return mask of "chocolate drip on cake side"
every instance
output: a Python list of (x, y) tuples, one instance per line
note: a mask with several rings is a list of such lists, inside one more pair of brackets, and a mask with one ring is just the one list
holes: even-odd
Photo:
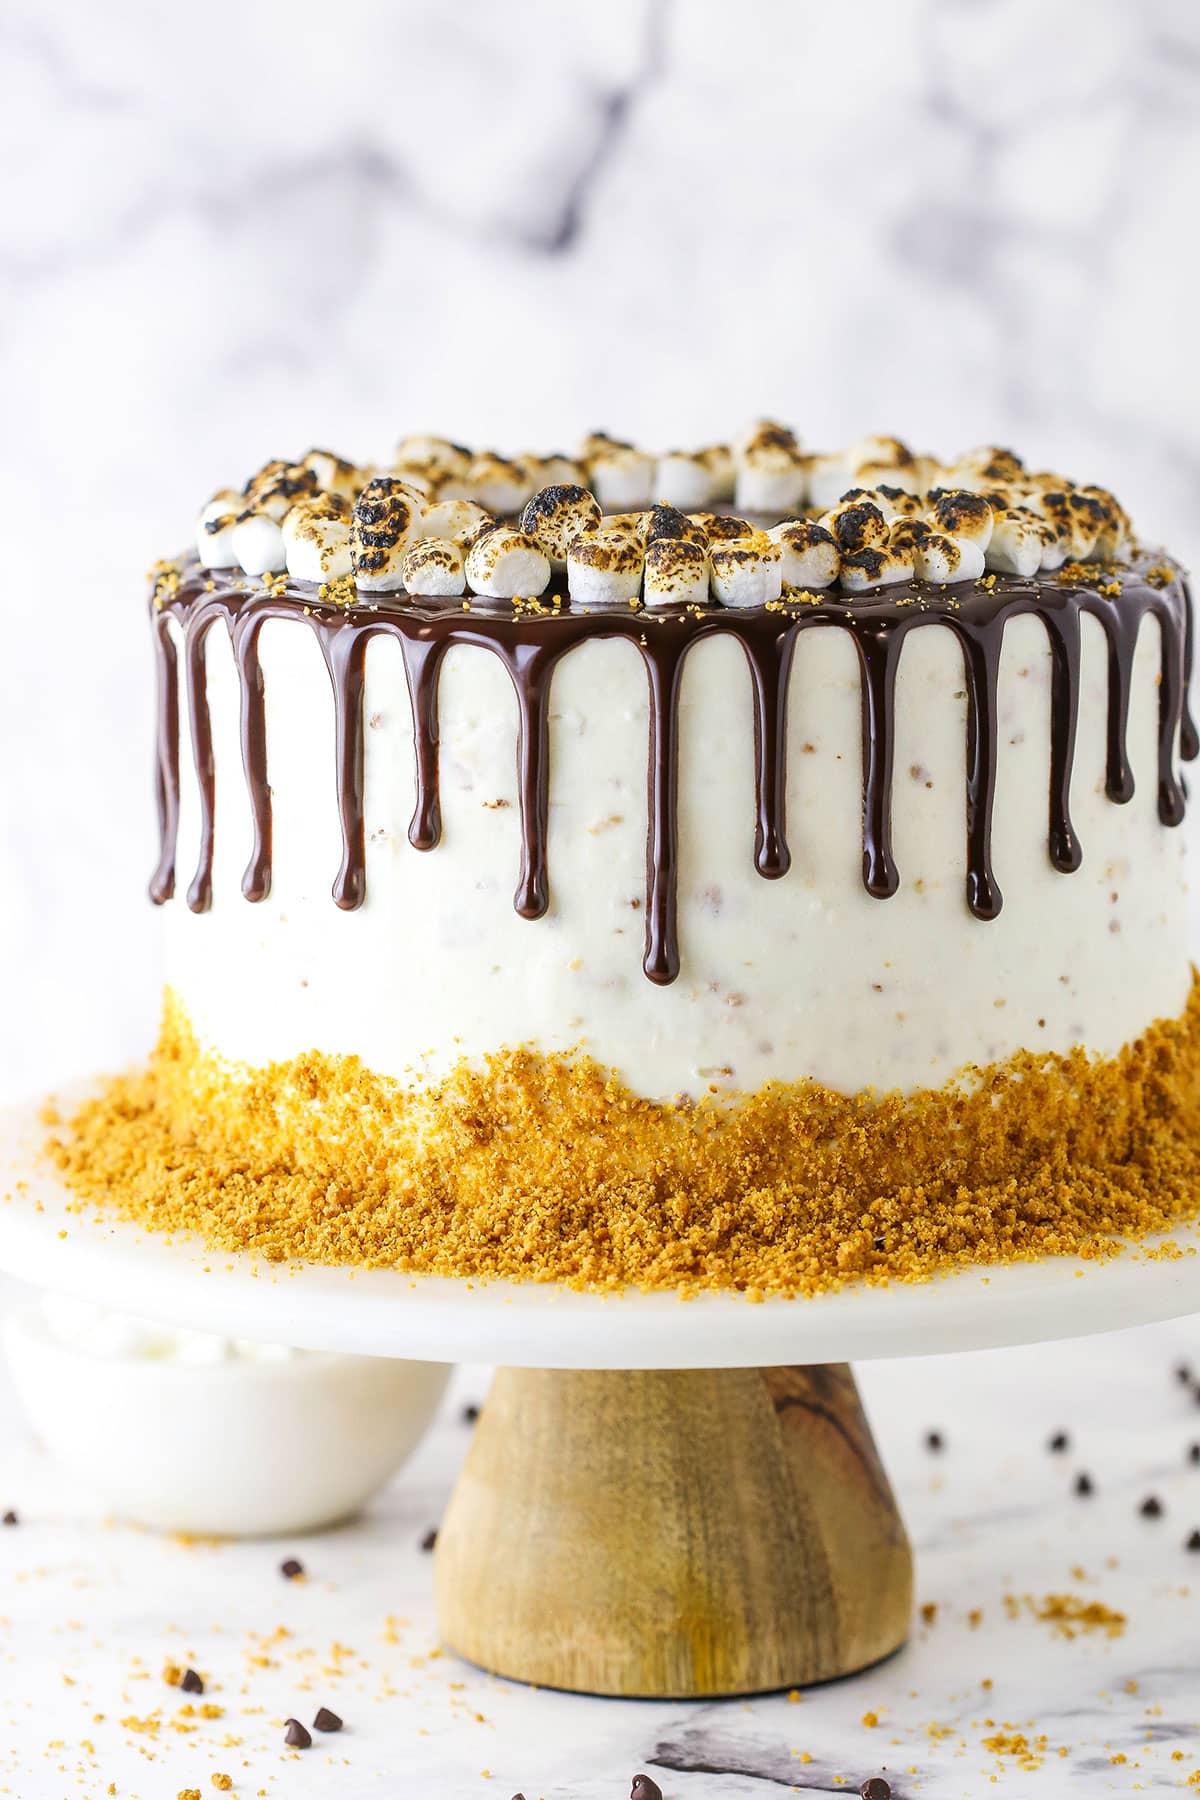
[(156, 904), (174, 894), (179, 800), (179, 634), (186, 676), (192, 752), (200, 801), (201, 849), (187, 899), (194, 912), (211, 906), (216, 787), (206, 676), (206, 644), (213, 625), (223, 621), (231, 640), (241, 693), (241, 749), (255, 837), (242, 892), (254, 902), (270, 892), (272, 835), (265, 691), (259, 655), (260, 629), (271, 618), (306, 624), (318, 638), (332, 684), (342, 856), (331, 890), (337, 906), (352, 911), (366, 899), (363, 688), (367, 647), (377, 635), (395, 639), (402, 653), (414, 732), (416, 796), (408, 837), (415, 850), (434, 851), (441, 837), (437, 690), (446, 652), (460, 644), (487, 650), (503, 663), (516, 694), (520, 856), (514, 907), (523, 918), (538, 919), (549, 906), (552, 874), (548, 865), (549, 703), (555, 666), (567, 652), (590, 639), (624, 638), (636, 647), (645, 668), (649, 702), (647, 863), (643, 972), (658, 985), (674, 981), (680, 968), (677, 916), (678, 699), (688, 652), (705, 637), (726, 636), (739, 643), (747, 661), (755, 736), (754, 866), (767, 880), (784, 877), (792, 863), (786, 837), (787, 693), (795, 646), (803, 630), (836, 628), (850, 633), (858, 655), (862, 687), (864, 887), (877, 898), (893, 896), (902, 881), (890, 835), (896, 718), (895, 683), (908, 633), (935, 623), (954, 632), (963, 658), (966, 705), (966, 903), (978, 919), (995, 919), (1003, 900), (992, 862), (991, 834), (998, 761), (997, 683), (1006, 627), (1011, 617), (1034, 614), (1046, 630), (1051, 660), (1051, 727), (1047, 838), (1049, 860), (1066, 874), (1083, 860), (1069, 808), (1079, 706), (1081, 618), (1090, 614), (1105, 633), (1108, 672), (1106, 792), (1114, 803), (1127, 803), (1135, 788), (1126, 743), (1134, 658), (1142, 621), (1152, 614), (1161, 631), (1157, 784), (1159, 817), (1167, 827), (1180, 823), (1186, 798), (1174, 758), (1194, 759), (1200, 747), (1188, 704), (1193, 626), (1190, 595), (1180, 575), (1157, 586), (1137, 567), (1122, 570), (1119, 595), (1076, 581), (1008, 577), (932, 590), (919, 584), (768, 609), (577, 612), (548, 596), (537, 611), (386, 596), (346, 608), (325, 603), (309, 584), (257, 585), (192, 566), (154, 609), (158, 681), (157, 792), (162, 852), (149, 889)]

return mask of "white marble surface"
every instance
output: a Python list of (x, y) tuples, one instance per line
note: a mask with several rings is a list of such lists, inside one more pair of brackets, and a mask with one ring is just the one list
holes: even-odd
[[(1200, 1679), (1195, 1671), (1200, 1562), (1182, 1543), (1200, 1523), (1200, 1467), (1186, 1463), (1187, 1444), (1200, 1438), (1200, 1406), (1171, 1373), (1185, 1356), (1200, 1367), (1200, 1331), (1194, 1321), (1049, 1348), (864, 1366), (859, 1378), (917, 1550), (917, 1599), (939, 1609), (896, 1659), (855, 1679), (806, 1692), (797, 1704), (781, 1696), (716, 1704), (620, 1703), (531, 1690), (486, 1676), (437, 1651), (423, 1532), (438, 1520), (469, 1435), (458, 1409), (487, 1391), (484, 1370), (461, 1370), (444, 1413), (412, 1465), (361, 1520), (336, 1531), (291, 1541), (188, 1546), (100, 1520), (85, 1493), (69, 1492), (26, 1437), (7, 1390), (0, 1386), (0, 1508), (16, 1506), (22, 1522), (0, 1534), (0, 1792), (31, 1800), (102, 1796), (111, 1781), (122, 1800), (161, 1800), (227, 1771), (237, 1794), (296, 1800), (325, 1795), (544, 1796), (546, 1800), (622, 1800), (637, 1769), (652, 1773), (668, 1800), (725, 1800), (782, 1792), (853, 1793), (864, 1776), (886, 1770), (898, 1800), (1183, 1792), (1200, 1763)], [(1022, 1601), (1065, 1592), (1101, 1602), (1127, 1616), (1122, 1636), (1057, 1637)], [(179, 1734), (181, 1696), (160, 1679), (166, 1660), (196, 1665), (225, 1716)], [(282, 1721), (292, 1712), (308, 1720), (322, 1703), (341, 1714), (347, 1729), (300, 1755), (282, 1751)], [(998, 1732), (1047, 1742), (1036, 1769), (986, 1746)], [(276, 1572), (281, 1557), (299, 1554), (311, 1579), (293, 1587)], [(1072, 1434), (1069, 1454), (1050, 1455), (1045, 1441), (1059, 1427)], [(1070, 1491), (1078, 1470), (1091, 1473), (1097, 1492), (1084, 1501)], [(1163, 1500), (1164, 1517), (1144, 1520), (1137, 1509), (1149, 1492)], [(923, 1445), (927, 1428), (943, 1431), (946, 1449), (935, 1457)], [(128, 1724), (158, 1714), (157, 1732)]]
[(1182, 0), (923, 0), (790, 3), (786, 0), (624, 0), (567, 8), (547, 0), (359, 0), (332, 10), (309, 0), (209, 0), (203, 8), (10, 0), (0, 19), (0, 392), (4, 393), (5, 623), (0, 698), (0, 1090), (12, 1093), (128, 1055), (152, 1030), (158, 984), (154, 927), (141, 899), (152, 858), (149, 653), (141, 601), (142, 570), (185, 540), (200, 497), (266, 458), (328, 439), (368, 455), (408, 428), (435, 428), (517, 450), (603, 424), (657, 442), (723, 434), (762, 408), (782, 412), (815, 444), (883, 428), (933, 447), (1002, 440), (1116, 488), (1145, 532), (1196, 547), (1195, 211), (1200, 192), (1200, 10)]

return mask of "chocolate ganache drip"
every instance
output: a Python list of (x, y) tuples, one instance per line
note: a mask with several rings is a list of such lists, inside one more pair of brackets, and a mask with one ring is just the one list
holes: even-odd
[(520, 916), (537, 920), (548, 908), (549, 699), (554, 670), (564, 654), (586, 640), (621, 636), (637, 646), (646, 672), (649, 697), (648, 812), (644, 971), (657, 984), (678, 976), (677, 877), (678, 702), (683, 666), (691, 646), (711, 635), (731, 635), (749, 664), (755, 726), (755, 867), (767, 880), (783, 877), (791, 865), (786, 836), (786, 716), (789, 673), (799, 632), (836, 627), (852, 635), (862, 672), (863, 881), (870, 894), (886, 899), (901, 885), (891, 839), (896, 672), (908, 632), (934, 622), (952, 630), (962, 650), (967, 698), (966, 901), (978, 919), (994, 919), (1003, 906), (990, 852), (998, 751), (997, 684), (1005, 628), (1011, 617), (1032, 613), (1045, 627), (1052, 657), (1048, 852), (1055, 869), (1071, 873), (1083, 859), (1068, 810), (1080, 691), (1080, 620), (1085, 613), (1098, 620), (1106, 639), (1108, 678), (1106, 793), (1121, 804), (1135, 792), (1126, 743), (1133, 659), (1142, 620), (1153, 614), (1161, 629), (1157, 797), (1162, 824), (1180, 824), (1186, 794), (1174, 758), (1195, 759), (1200, 745), (1187, 703), (1193, 632), (1191, 597), (1175, 565), (1145, 560), (1119, 569), (1119, 582), (1059, 575), (1027, 579), (1011, 576), (932, 589), (915, 582), (864, 594), (758, 609), (684, 608), (581, 612), (549, 594), (539, 610), (383, 595), (345, 606), (324, 602), (312, 584), (278, 581), (264, 587), (192, 564), (153, 603), (158, 670), (157, 787), (162, 849), (149, 891), (157, 904), (174, 894), (179, 797), (179, 658), (172, 621), (180, 634), (201, 819), (200, 855), (186, 898), (193, 912), (211, 906), (215, 783), (205, 664), (207, 634), (220, 621), (229, 632), (240, 685), (242, 758), (253, 818), (253, 847), (242, 885), (246, 900), (261, 901), (270, 890), (272, 821), (259, 635), (267, 619), (290, 619), (316, 632), (333, 687), (342, 857), (332, 888), (337, 906), (354, 910), (365, 898), (363, 685), (367, 646), (377, 636), (394, 638), (402, 649), (415, 737), (416, 804), (407, 836), (416, 850), (434, 850), (441, 832), (438, 772), (438, 682), (445, 654), (453, 645), (479, 646), (501, 659), (517, 695), (520, 868), (514, 903)]

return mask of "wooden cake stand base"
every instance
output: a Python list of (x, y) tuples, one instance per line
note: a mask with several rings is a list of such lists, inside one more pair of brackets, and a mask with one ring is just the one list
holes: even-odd
[(912, 1607), (912, 1560), (908, 1540), (848, 1365), (705, 1371), (498, 1371), (437, 1541), (434, 1585), (442, 1635), (451, 1649), (491, 1671), (535, 1684), (619, 1696), (690, 1697), (737, 1694), (802, 1685), (852, 1673), (896, 1650), (907, 1637)]

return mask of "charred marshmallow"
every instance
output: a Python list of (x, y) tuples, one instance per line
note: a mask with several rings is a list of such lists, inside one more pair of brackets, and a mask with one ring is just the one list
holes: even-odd
[(640, 542), (625, 531), (602, 528), (576, 539), (568, 551), (568, 583), (572, 602), (585, 606), (627, 606), (636, 601), (640, 592), (644, 562), (643, 550)]
[(331, 492), (296, 503), (285, 517), (281, 529), (288, 573), (296, 579), (322, 583), (351, 575), (350, 532), (351, 509), (348, 501)]
[(350, 530), (350, 547), (353, 571), (357, 587), (364, 592), (390, 592), (402, 588), (404, 561), (409, 548), (420, 537), (425, 496), (396, 476), (380, 476), (367, 483), (354, 506)]
[(769, 421), (761, 421), (739, 445), (736, 457), (736, 486), (735, 503), (746, 512), (792, 512), (804, 501), (806, 482), (806, 465), (794, 434), (782, 426)]
[(707, 552), (701, 544), (685, 538), (664, 536), (652, 539), (645, 549), (644, 592), (647, 606), (674, 604), (704, 605), (709, 599), (709, 566)]
[(439, 597), (454, 597), (462, 594), (466, 586), (464, 554), (460, 543), (450, 538), (423, 537), (407, 551), (403, 565), (403, 585), (409, 594)]
[(711, 586), (714, 597), (727, 607), (761, 607), (782, 597), (782, 550), (765, 532), (752, 532), (745, 537), (730, 539), (713, 544), (710, 551)]
[(771, 529), (767, 535), (779, 546), (782, 557), (782, 580), (786, 586), (807, 589), (823, 589), (837, 581), (842, 556), (833, 535), (821, 525), (807, 520), (789, 520)]
[(596, 530), (601, 524), (601, 508), (596, 498), (588, 489), (576, 484), (557, 484), (544, 487), (527, 502), (521, 517), (522, 529), (535, 541), (554, 569), (562, 570), (566, 567), (568, 553), (575, 540), (587, 532)]

